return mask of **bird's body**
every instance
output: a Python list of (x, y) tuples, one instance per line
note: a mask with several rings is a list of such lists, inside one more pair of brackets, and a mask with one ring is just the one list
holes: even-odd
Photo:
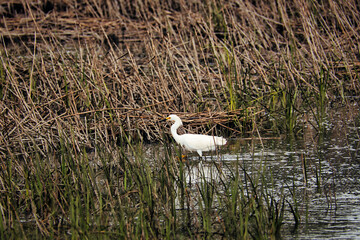
[(180, 118), (175, 115), (171, 115), (165, 119), (170, 120), (175, 122), (171, 127), (171, 133), (177, 143), (181, 145), (184, 148), (189, 151), (196, 151), (201, 157), (203, 151), (208, 151), (215, 150), (217, 145), (218, 146), (225, 145), (227, 141), (226, 140), (225, 138), (221, 137), (205, 135), (197, 134), (185, 134), (181, 135), (177, 134), (177, 130), (181, 125), (182, 127), (182, 122)]

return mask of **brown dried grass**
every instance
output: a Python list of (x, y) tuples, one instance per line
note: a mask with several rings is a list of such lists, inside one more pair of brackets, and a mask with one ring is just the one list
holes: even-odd
[[(284, 1), (210, 1), (72, 1), (34, 2), (14, 1), (1, 5), (4, 16), (1, 25), (2, 38), (1, 63), (0, 146), (2, 153), (28, 154), (30, 150), (44, 153), (56, 148), (61, 138), (71, 142), (76, 149), (104, 144), (142, 139), (153, 140), (161, 138), (166, 127), (158, 121), (170, 113), (177, 113), (187, 121), (188, 131), (209, 132), (216, 126), (226, 133), (235, 135), (254, 130), (254, 122), (264, 122), (268, 113), (282, 111), (282, 105), (274, 97), (299, 88), (300, 94), (294, 103), (299, 115), (311, 107), (311, 102), (319, 90), (317, 83), (326, 73), (327, 81), (326, 95), (331, 100), (338, 96), (357, 95), (359, 88), (359, 4), (355, 1), (325, 1), (318, 3), (300, 0), (290, 2)], [(256, 124), (263, 131), (267, 125)]]

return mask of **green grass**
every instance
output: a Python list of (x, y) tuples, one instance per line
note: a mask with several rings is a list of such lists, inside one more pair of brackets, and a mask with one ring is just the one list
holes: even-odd
[[(51, 237), (62, 238), (111, 238), (115, 237), (136, 239), (143, 238), (210, 238), (225, 236), (231, 238), (237, 236), (266, 238), (279, 233), (284, 209), (282, 205), (284, 196), (275, 202), (277, 195), (268, 188), (262, 172), (248, 174), (246, 169), (239, 161), (232, 163), (214, 161), (206, 164), (206, 168), (198, 167), (198, 179), (185, 180), (189, 173), (199, 162), (184, 162), (176, 160), (172, 154), (160, 157), (155, 155), (150, 160), (141, 153), (142, 145), (133, 146), (133, 151), (124, 153), (123, 149), (115, 147), (109, 152), (104, 148), (99, 148), (93, 157), (84, 151), (80, 152), (73, 151), (71, 144), (64, 144), (54, 156), (44, 158), (37, 154), (31, 155), (25, 160), (17, 158), (7, 159), (0, 177), (4, 187), (0, 198), (1, 214), (1, 235), (5, 238), (11, 238), (15, 236), (45, 238)], [(210, 167), (213, 174), (207, 174)], [(218, 164), (227, 164), (222, 167)]]

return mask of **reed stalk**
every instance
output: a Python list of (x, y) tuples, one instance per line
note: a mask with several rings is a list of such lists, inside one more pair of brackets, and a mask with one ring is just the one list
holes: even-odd
[[(208, 179), (203, 177), (197, 185), (186, 179), (192, 163), (177, 162), (173, 155), (181, 156), (181, 150), (170, 147), (164, 133), (165, 125), (159, 121), (172, 112), (182, 117), (190, 133), (218, 133), (227, 137), (260, 137), (267, 135), (301, 137), (308, 131), (303, 126), (312, 126), (313, 136), (324, 131), (330, 103), (346, 103), (349, 96), (357, 96), (359, 89), (359, 23), (358, 4), (354, 1), (339, 2), (332, 0), (318, 2), (298, 0), (290, 2), (236, 1), (209, 0), (204, 2), (192, 1), (181, 2), (171, 1), (60, 1), (12, 2), (0, 5), (3, 16), (1, 26), (0, 73), (0, 238), (10, 238), (17, 235), (26, 238), (32, 229), (36, 238), (63, 237), (64, 232), (71, 234), (71, 238), (88, 238), (94, 234), (106, 238), (175, 238), (179, 236), (194, 238), (220, 236), (250, 238), (272, 237), (279, 232), (287, 201), (297, 223), (299, 219), (296, 200), (287, 200), (282, 192), (277, 199), (265, 183), (263, 169), (248, 169), (239, 162), (230, 167), (230, 178), (225, 178), (217, 167), (219, 179)], [(145, 143), (164, 141), (165, 156), (154, 155), (149, 161), (142, 150)], [(321, 185), (321, 164), (311, 163)]]

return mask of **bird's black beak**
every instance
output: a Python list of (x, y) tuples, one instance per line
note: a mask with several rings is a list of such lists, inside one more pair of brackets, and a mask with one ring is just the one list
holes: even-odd
[(159, 122), (163, 122), (167, 121), (168, 118), (162, 118), (164, 119), (160, 119)]

